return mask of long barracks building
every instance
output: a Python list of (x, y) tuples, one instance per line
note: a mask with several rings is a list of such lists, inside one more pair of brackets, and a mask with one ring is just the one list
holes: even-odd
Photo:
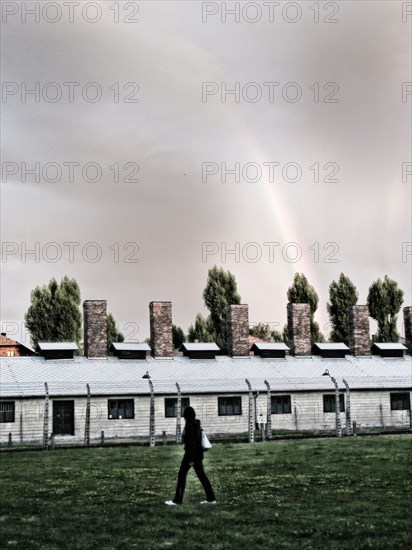
[(343, 344), (310, 344), (310, 312), (308, 304), (287, 304), (290, 347), (277, 343), (255, 343), (250, 351), (248, 341), (249, 322), (247, 305), (228, 306), (228, 355), (222, 355), (215, 344), (182, 344), (181, 355), (176, 355), (172, 340), (172, 304), (168, 302), (150, 302), (151, 344), (119, 343), (112, 346), (112, 356), (107, 354), (106, 325), (106, 300), (84, 301), (84, 356), (75, 356), (77, 346), (72, 343), (39, 343), (36, 357), (2, 357), (0, 365), (0, 444), (45, 443), (52, 434), (55, 442), (79, 444), (101, 439), (112, 440), (160, 441), (165, 437), (180, 440), (182, 410), (189, 404), (193, 406), (206, 432), (212, 436), (246, 432), (252, 442), (255, 428), (260, 424), (268, 437), (277, 430), (331, 430), (350, 435), (355, 421), (358, 428), (411, 428), (412, 361), (410, 354), (412, 335), (412, 307), (404, 308), (406, 346), (399, 344), (370, 344), (368, 306), (353, 306), (349, 311), (350, 333), (349, 347)]

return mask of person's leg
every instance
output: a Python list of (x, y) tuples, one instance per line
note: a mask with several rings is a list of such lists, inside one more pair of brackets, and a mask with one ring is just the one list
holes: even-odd
[(181, 464), (178, 474), (178, 478), (175, 496), (173, 502), (177, 504), (182, 504), (186, 481), (187, 474), (191, 467), (188, 462), (184, 457)]
[(216, 500), (214, 492), (210, 482), (203, 468), (203, 463), (202, 459), (201, 459), (194, 462), (194, 469), (200, 482), (201, 482), (206, 494), (207, 501), (211, 502)]

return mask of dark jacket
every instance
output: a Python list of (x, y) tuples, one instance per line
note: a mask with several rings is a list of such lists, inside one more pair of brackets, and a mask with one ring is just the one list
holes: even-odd
[(182, 435), (183, 443), (184, 441), (185, 457), (188, 462), (195, 462), (195, 460), (203, 459), (204, 452), (201, 443), (201, 429), (200, 422), (195, 419), (194, 421), (186, 422), (185, 428)]

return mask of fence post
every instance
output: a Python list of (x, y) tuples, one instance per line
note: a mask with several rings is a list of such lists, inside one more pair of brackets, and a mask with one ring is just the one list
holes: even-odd
[(166, 431), (164, 430), (163, 429), (162, 434), (163, 445), (166, 445)]
[(249, 443), (253, 443), (254, 441), (254, 425), (253, 402), (253, 394), (251, 385), (248, 379), (245, 379), (246, 385), (247, 383), (249, 393), (248, 404), (248, 439)]
[(383, 413), (383, 409), (382, 404), (379, 405), (380, 412), (381, 424), (383, 430), (385, 427)]
[(12, 433), (9, 433), (8, 436), (8, 447), (12, 447)]
[(23, 413), (21, 410), (20, 415), (20, 442), (23, 443)]
[(341, 381), (345, 384), (346, 390), (346, 435), (348, 436), (352, 435), (351, 428), (351, 414), (350, 393), (350, 389), (348, 384), (346, 380), (344, 379)]
[(336, 436), (340, 438), (342, 434), (341, 430), (340, 411), (340, 405), (339, 388), (335, 378), (331, 376), (330, 377), (335, 387), (335, 404)]
[(409, 416), (410, 430), (412, 430), (412, 409), (409, 409)]
[(353, 435), (356, 436), (357, 425), (356, 421), (353, 421)]
[(267, 415), (266, 434), (268, 439), (272, 439), (272, 419), (271, 398), (271, 389), (269, 384), (267, 380), (264, 381), (264, 382), (267, 388)]
[(150, 446), (155, 446), (155, 413), (154, 390), (152, 382), (149, 378), (148, 383), (149, 381), (150, 393), (150, 410), (149, 431), (150, 435), (149, 438), (149, 442)]
[(177, 395), (177, 407), (176, 428), (176, 443), (179, 444), (181, 443), (181, 392), (179, 384), (176, 381)]
[(48, 444), (48, 440), (49, 418), (49, 394), (48, 385), (46, 381), (45, 383), (45, 399), (44, 414), (43, 435), (43, 448), (44, 450), (48, 450), (49, 445)]
[(90, 445), (90, 388), (89, 384), (86, 384), (87, 396), (86, 407), (85, 428), (85, 432), (84, 445), (87, 447), (91, 446)]
[(101, 444), (103, 447), (105, 439), (104, 433), (104, 430), (101, 430)]
[(54, 433), (51, 433), (50, 438), (50, 446), (51, 450), (54, 450), (55, 446), (55, 437)]

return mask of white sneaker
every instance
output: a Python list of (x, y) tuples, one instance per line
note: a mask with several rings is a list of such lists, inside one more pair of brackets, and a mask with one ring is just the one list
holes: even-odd
[(216, 500), (212, 501), (210, 501), (204, 500), (206, 501), (201, 501), (200, 505), (201, 504), (205, 504), (210, 505), (208, 504), (216, 505), (217, 503), (217, 501)]
[(168, 500), (170, 501), (165, 501), (165, 504), (171, 506), (175, 506), (178, 504), (176, 503), (172, 500)]

